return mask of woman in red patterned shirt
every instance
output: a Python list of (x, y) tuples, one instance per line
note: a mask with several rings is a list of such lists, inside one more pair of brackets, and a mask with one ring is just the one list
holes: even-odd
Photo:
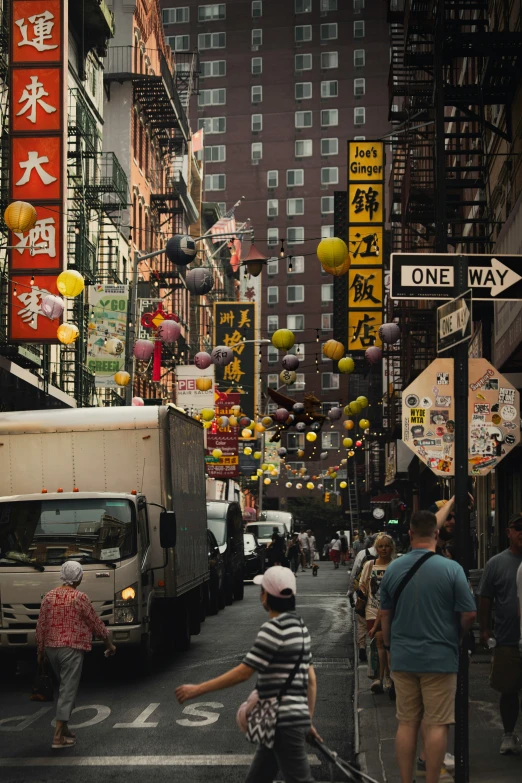
[(80, 683), (84, 652), (91, 649), (93, 635), (105, 640), (107, 653), (112, 656), (117, 649), (110, 640), (107, 628), (97, 615), (91, 602), (85, 593), (78, 591), (83, 575), (82, 565), (76, 561), (67, 561), (61, 566), (60, 577), (63, 585), (52, 590), (46, 594), (42, 602), (36, 633), (39, 663), (46, 656), (59, 682), (59, 691), (56, 716), (56, 726), (52, 744), (53, 749), (72, 747), (76, 741), (75, 735), (67, 728)]

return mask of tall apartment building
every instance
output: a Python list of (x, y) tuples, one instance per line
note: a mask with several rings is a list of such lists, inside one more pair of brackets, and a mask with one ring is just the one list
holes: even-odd
[[(315, 393), (325, 407), (348, 398), (348, 380), (332, 373), (331, 363), (322, 360), (321, 343), (333, 336), (333, 278), (323, 274), (314, 252), (321, 238), (333, 236), (334, 191), (346, 189), (347, 139), (380, 138), (389, 130), (387, 86), (389, 38), (385, 4), (364, 0), (260, 0), (207, 4), (190, 0), (161, 0), (166, 40), (177, 53), (199, 49), (201, 64), (200, 94), (189, 106), (192, 128), (205, 128), (205, 197), (228, 209), (241, 195), (246, 197), (239, 216), (251, 218), (257, 246), (271, 258), (263, 274), (263, 301), (260, 337), (267, 337), (279, 327), (289, 327), (296, 333), (301, 361), (297, 383), (289, 391), (301, 401), (305, 393)], [(271, 346), (263, 350), (262, 376), (272, 388), (279, 386), (280, 356)], [(321, 465), (338, 463), (341, 433), (328, 427), (322, 433), (321, 448), (332, 452), (332, 457)], [(304, 434), (283, 435), (283, 444), (291, 453), (305, 443)], [(281, 493), (284, 482), (268, 487), (269, 495)]]

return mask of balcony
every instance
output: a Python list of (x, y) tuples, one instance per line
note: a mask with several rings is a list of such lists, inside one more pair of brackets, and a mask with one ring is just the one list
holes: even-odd
[[(69, 101), (68, 110), (68, 133), (69, 141), (67, 154), (69, 158), (92, 157), (98, 152), (101, 144), (101, 139), (96, 120), (84, 97), (83, 90), (76, 88), (70, 88), (68, 92)], [(82, 145), (80, 140), (84, 142)]]
[(160, 191), (152, 194), (151, 199), (151, 207), (159, 214), (185, 214), (187, 217), (187, 224), (195, 223), (199, 217), (198, 211), (190, 195), (185, 181), (180, 171), (172, 169), (168, 169), (166, 174), (161, 170), (151, 172), (151, 180), (159, 185), (164, 184)]

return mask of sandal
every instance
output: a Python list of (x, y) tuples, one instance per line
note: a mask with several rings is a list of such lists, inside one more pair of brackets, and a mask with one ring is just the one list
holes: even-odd
[(74, 733), (68, 729), (67, 730), (63, 732), (62, 736), (67, 737), (74, 739), (76, 739), (76, 737), (75, 733)]
[(53, 738), (52, 749), (60, 749), (72, 747), (76, 744), (76, 738), (66, 736), (62, 734), (62, 736)]

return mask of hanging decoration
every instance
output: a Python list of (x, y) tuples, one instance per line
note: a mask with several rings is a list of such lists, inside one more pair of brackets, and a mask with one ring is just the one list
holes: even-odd
[(239, 405), (233, 405), (231, 409), (232, 414), (235, 416), (239, 417), (241, 414), (241, 406)]
[(254, 452), (254, 459), (258, 460), (261, 459), (262, 455), (263, 454), (259, 451), (255, 451), (257, 452)]
[(248, 446), (246, 447), (245, 447), (243, 451), (246, 456), (250, 456), (252, 453), (252, 448)]
[(235, 427), (238, 426), (239, 423), (237, 417), (233, 415), (232, 414), (229, 418), (229, 424), (231, 427)]
[(105, 348), (106, 352), (114, 356), (121, 356), (124, 351), (124, 345), (122, 341), (118, 338), (113, 337), (108, 339), (105, 344)]
[(360, 447), (362, 446), (362, 442), (361, 440), (357, 440), (355, 445), (357, 446), (355, 447)]
[(353, 445), (353, 440), (350, 438), (347, 437), (343, 439), (343, 447), (347, 448), (351, 448)]
[(367, 398), (363, 395), (360, 395), (357, 399), (356, 401), (360, 403), (361, 407), (361, 409), (365, 409), (368, 406), (369, 402)]
[(36, 210), (32, 204), (22, 201), (14, 201), (9, 204), (4, 212), (4, 220), (8, 228), (15, 233), (24, 233), (34, 228), (38, 218)]
[(343, 422), (343, 428), (349, 431), (353, 429), (355, 425), (354, 424), (353, 420), (348, 419)]
[(307, 482), (306, 487), (309, 490), (313, 490), (314, 488), (314, 484), (311, 482)]
[(380, 347), (375, 346), (371, 346), (365, 350), (365, 356), (370, 364), (375, 364), (379, 362), (382, 358), (382, 351)]
[(198, 352), (194, 357), (194, 365), (199, 369), (203, 370), (208, 368), (212, 362), (212, 359), (209, 353), (205, 352)]
[(264, 426), (266, 428), (272, 426), (273, 422), (272, 418), (269, 416), (264, 416), (261, 420), (261, 422)]
[(306, 423), (302, 422), (298, 422), (295, 426), (295, 429), (300, 432), (301, 432), (305, 431), (306, 427)]
[(283, 447), (280, 447), (277, 452), (280, 457), (285, 457), (287, 453), (287, 449)]
[(329, 419), (333, 421), (339, 420), (342, 416), (342, 409), (339, 407), (334, 407), (329, 410), (327, 414)]
[(129, 373), (125, 371), (121, 370), (114, 375), (114, 380), (118, 386), (125, 387), (130, 383), (131, 377)]
[(173, 336), (177, 330), (170, 327), (166, 328), (161, 332), (167, 337), (160, 337), (160, 329), (165, 321), (178, 322), (179, 320), (178, 316), (164, 311), (162, 302), (160, 302), (155, 312), (144, 312), (141, 317), (141, 324), (143, 328), (154, 332), (155, 337), (154, 341), (152, 381), (158, 383), (161, 379), (161, 367), (162, 341), (171, 342), (178, 338)]
[(74, 324), (68, 323), (63, 323), (58, 327), (57, 334), (57, 338), (61, 343), (66, 345), (71, 344), (77, 340), (79, 336), (79, 331), (78, 327)]
[(266, 428), (262, 422), (258, 422), (256, 423), (255, 423), (254, 427), (257, 432), (263, 434), (261, 433), (265, 432)]
[(179, 323), (174, 320), (163, 320), (157, 329), (156, 335), (158, 339), (165, 343), (173, 343), (178, 339), (181, 333), (181, 327)]
[(283, 370), (280, 374), (280, 380), (282, 384), (287, 385), (291, 385), (295, 383), (297, 376), (294, 371)]
[(359, 420), (359, 428), (363, 430), (369, 429), (370, 427), (370, 423), (368, 419), (364, 419), (364, 418)]
[(191, 236), (178, 234), (168, 240), (165, 251), (169, 261), (178, 266), (185, 266), (192, 262), (196, 256), (197, 250), (195, 241)]
[(216, 346), (212, 351), (211, 355), (211, 359), (214, 364), (218, 366), (226, 366), (230, 364), (233, 360), (233, 352), (232, 348), (225, 346)]
[(241, 264), (246, 268), (246, 270), (252, 277), (256, 277), (260, 275), (265, 264), (267, 263), (268, 259), (258, 251), (253, 242), (252, 241), (248, 254)]
[(355, 401), (351, 401), (349, 404), (349, 409), (351, 413), (355, 415), (359, 413), (362, 409), (361, 403), (356, 400)]
[(246, 428), (245, 427), (242, 431), (241, 436), (245, 439), (250, 439), (252, 436), (252, 432), (250, 429)]
[(342, 239), (335, 237), (330, 237), (322, 240), (317, 247), (317, 255), (320, 262), (324, 268), (328, 270), (334, 268), (342, 266), (349, 257), (349, 253), (347, 245)]
[(343, 356), (345, 349), (343, 344), (335, 340), (331, 339), (324, 343), (322, 350), (323, 356), (324, 356), (334, 361), (339, 361)]
[(299, 415), (304, 413), (305, 411), (305, 407), (304, 403), (300, 402), (296, 402), (293, 406), (293, 410), (295, 414)]
[(144, 405), (144, 401), (142, 397), (137, 396), (132, 398), (132, 406), (139, 407), (145, 406)]
[(220, 428), (224, 429), (228, 427), (230, 423), (230, 419), (229, 417), (225, 415), (221, 415), (218, 419), (218, 424)]
[(140, 361), (149, 361), (154, 351), (154, 344), (152, 341), (145, 339), (140, 339), (136, 341), (133, 349), (133, 353), (136, 358)]
[(353, 359), (349, 357), (344, 357), (339, 360), (338, 365), (339, 372), (348, 374), (353, 372), (355, 368), (355, 363)]
[(294, 371), (298, 369), (300, 362), (298, 357), (294, 354), (288, 354), (283, 357), (282, 362), (282, 367), (287, 370)]
[(341, 481), (339, 485), (341, 489), (346, 489), (347, 487), (347, 482), (345, 481)]
[(297, 455), (299, 458), (303, 458), (305, 455), (305, 451), (302, 449), (298, 449), (297, 454)]
[(211, 377), (202, 377), (196, 379), (196, 388), (200, 391), (207, 391), (212, 388), (213, 381)]
[(239, 420), (239, 425), (242, 427), (249, 427), (251, 423), (251, 421), (248, 417), (244, 416), (242, 416)]
[(67, 269), (58, 275), (56, 282), (58, 290), (61, 295), (69, 298), (73, 298), (81, 294), (84, 289), (85, 285), (84, 279), (80, 272), (71, 269)]
[(295, 342), (295, 336), (293, 332), (288, 329), (278, 329), (272, 334), (271, 341), (274, 347), (280, 350), (288, 350), (292, 348)]
[(347, 273), (351, 266), (351, 259), (349, 255), (344, 262), (344, 263), (339, 266), (335, 267), (328, 267), (321, 263), (321, 265), (324, 271), (336, 277), (340, 277)]
[(64, 300), (60, 297), (51, 294), (42, 298), (40, 305), (40, 309), (43, 314), (51, 320), (55, 320), (61, 317), (64, 311), (65, 304)]
[(390, 344), (394, 344), (399, 341), (401, 334), (399, 324), (392, 322), (381, 325), (379, 329), (379, 336), (383, 343)]
[(214, 409), (210, 408), (203, 408), (200, 412), (201, 418), (205, 421), (209, 422), (213, 420), (215, 416), (215, 412)]
[(328, 456), (328, 452), (326, 451), (320, 453), (320, 459), (323, 460), (327, 459)]
[(188, 270), (186, 276), (185, 280), (187, 288), (192, 295), (204, 295), (213, 289), (214, 285), (214, 279), (210, 270), (203, 267), (198, 267), (193, 269)]
[(219, 459), (222, 455), (223, 453), (221, 449), (219, 448), (214, 448), (212, 451), (212, 457), (216, 459)]
[(308, 432), (305, 437), (307, 441), (312, 443), (313, 441), (314, 443), (317, 438), (317, 434), (314, 432)]

